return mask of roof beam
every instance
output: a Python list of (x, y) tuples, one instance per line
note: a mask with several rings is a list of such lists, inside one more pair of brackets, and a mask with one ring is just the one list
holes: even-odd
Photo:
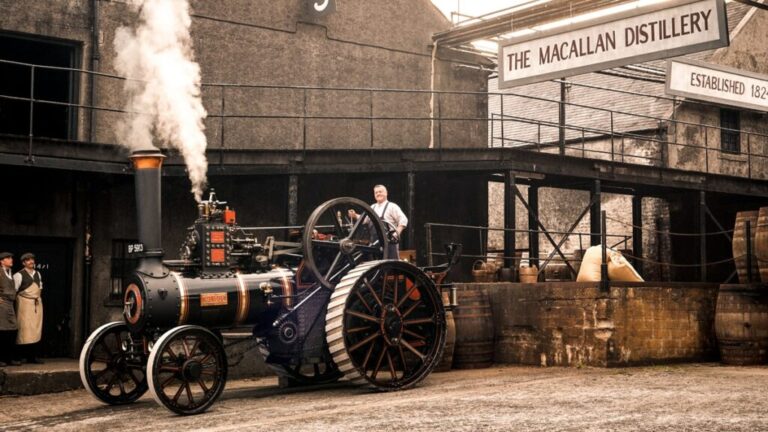
[(768, 10), (768, 5), (759, 2), (754, 0), (734, 0), (737, 2), (754, 7), (765, 10)]
[(494, 37), (514, 31), (532, 27), (554, 21), (595, 11), (607, 7), (631, 2), (636, 0), (553, 0), (537, 6), (510, 12), (475, 23), (456, 27), (450, 30), (433, 34), (433, 41), (440, 46), (458, 46), (476, 40)]

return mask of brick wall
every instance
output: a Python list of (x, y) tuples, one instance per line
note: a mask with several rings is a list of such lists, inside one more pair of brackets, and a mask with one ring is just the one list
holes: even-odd
[[(337, 2), (336, 12), (314, 20), (304, 15), (305, 3), (292, 0), (257, 2), (246, 0), (213, 1), (191, 0), (191, 32), (195, 60), (200, 64), (202, 83), (429, 90), (432, 76), (432, 34), (449, 29), (451, 24), (428, 0), (399, 0), (366, 4), (362, 2)], [(208, 145), (236, 149), (294, 149), (306, 147), (311, 149), (380, 148), (427, 148), (430, 143), (430, 123), (422, 120), (430, 115), (430, 95), (426, 93), (309, 90), (277, 88), (253, 88), (204, 86), (201, 90), (203, 103), (209, 115), (205, 122)], [(66, 40), (81, 46), (81, 67), (90, 69), (92, 48), (91, 3), (87, 0), (62, 0), (34, 1), (0, 0), (0, 31)], [(467, 95), (443, 95), (437, 103), (443, 116), (455, 119), (443, 125), (439, 144), (443, 147), (485, 147), (487, 137), (487, 97)], [(463, 65), (489, 64), (477, 56), (440, 50), (435, 58), (435, 90), (485, 92), (489, 73)], [(97, 1), (99, 16), (99, 72), (116, 75), (114, 38), (118, 27), (136, 25), (138, 14), (128, 1)], [(101, 75), (94, 77), (95, 107), (114, 109), (124, 109), (123, 80)], [(126, 117), (122, 112), (96, 111), (93, 142), (116, 143), (115, 124)], [(90, 85), (85, 73), (79, 75), (79, 102), (87, 104)], [(79, 120), (79, 139), (87, 139), (89, 115), (83, 113)], [(303, 116), (331, 118), (301, 121)], [(217, 116), (223, 113), (230, 116), (223, 124)], [(370, 116), (383, 119), (373, 121), (365, 120)]]
[(497, 363), (533, 364), (547, 366), (598, 366), (603, 367), (688, 361), (699, 361), (717, 358), (714, 330), (714, 315), (718, 284), (676, 283), (612, 283), (609, 292), (602, 292), (597, 283), (562, 283), (516, 284), (508, 283), (486, 284), (461, 284), (488, 290), (491, 299), (496, 340), (495, 359)]
[[(590, 196), (588, 191), (553, 188), (539, 188), (539, 219), (548, 230), (563, 232), (567, 231), (577, 215), (588, 205)], [(669, 231), (669, 206), (666, 200), (660, 198), (644, 197), (642, 201), (643, 253), (642, 258), (651, 261), (669, 263), (671, 247), (669, 235), (662, 235), (660, 231)], [(617, 245), (618, 249), (632, 249), (632, 197), (628, 195), (603, 193), (601, 206), (607, 215), (607, 233), (612, 236), (608, 240), (611, 245), (618, 243), (623, 235), (629, 237), (628, 242)], [(497, 182), (488, 182), (488, 226), (494, 228), (504, 228), (504, 184)], [(587, 249), (590, 245), (590, 223), (588, 214), (583, 217), (574, 232), (563, 244), (561, 248), (566, 254), (571, 254), (578, 249)], [(641, 274), (645, 280), (670, 280), (669, 267), (651, 263), (643, 263)], [(504, 250), (503, 231), (490, 231), (487, 238), (487, 250), (492, 251)], [(528, 213), (520, 200), (516, 200), (516, 229), (528, 230)], [(544, 258), (554, 249), (543, 234), (539, 238), (539, 255)], [(528, 234), (520, 231), (516, 236), (516, 248), (523, 249), (528, 248)], [(522, 195), (527, 196), (527, 186), (519, 185)], [(552, 234), (554, 240), (559, 241), (562, 235)], [(581, 237), (581, 243), (576, 233), (585, 233)]]

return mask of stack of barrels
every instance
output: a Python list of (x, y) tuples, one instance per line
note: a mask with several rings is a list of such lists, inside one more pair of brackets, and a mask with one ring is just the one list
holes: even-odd
[(768, 228), (768, 207), (764, 207), (757, 211), (737, 212), (733, 238), (733, 253), (740, 284), (725, 284), (720, 286), (716, 307), (715, 322), (715, 329), (722, 361), (727, 364), (742, 365), (764, 364), (768, 359), (768, 284)]

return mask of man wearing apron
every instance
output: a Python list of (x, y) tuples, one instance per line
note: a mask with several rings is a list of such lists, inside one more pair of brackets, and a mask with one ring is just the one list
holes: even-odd
[(0, 252), (0, 368), (9, 365), (18, 366), (20, 363), (16, 357), (16, 346), (15, 341), (17, 333), (17, 321), (14, 306), (16, 295), (11, 269), (13, 262), (13, 254), (6, 252)]
[(23, 268), (14, 275), (14, 281), (17, 292), (16, 301), (16, 310), (18, 325), (18, 330), (16, 342), (19, 346), (19, 354), (26, 358), (27, 363), (43, 364), (37, 357), (38, 342), (41, 340), (43, 319), (43, 307), (41, 295), (43, 285), (40, 273), (35, 270), (35, 256), (31, 253), (26, 253), (21, 256)]

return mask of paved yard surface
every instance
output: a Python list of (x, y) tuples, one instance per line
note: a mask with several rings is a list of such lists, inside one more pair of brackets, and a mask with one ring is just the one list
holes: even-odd
[(160, 407), (147, 395), (132, 406), (108, 407), (91, 398), (84, 390), (42, 395), (0, 398), (0, 430), (62, 430), (129, 431), (192, 430), (231, 431), (240, 430), (280, 431), (587, 431), (753, 431), (768, 430), (768, 367), (728, 367), (715, 364), (686, 364), (688, 365), (613, 369), (577, 369), (504, 366), (490, 369), (433, 374), (418, 388), (402, 392), (378, 393), (341, 384), (308, 390), (278, 389), (276, 379), (243, 380), (231, 381), (221, 398), (206, 414), (190, 417), (178, 417)]

